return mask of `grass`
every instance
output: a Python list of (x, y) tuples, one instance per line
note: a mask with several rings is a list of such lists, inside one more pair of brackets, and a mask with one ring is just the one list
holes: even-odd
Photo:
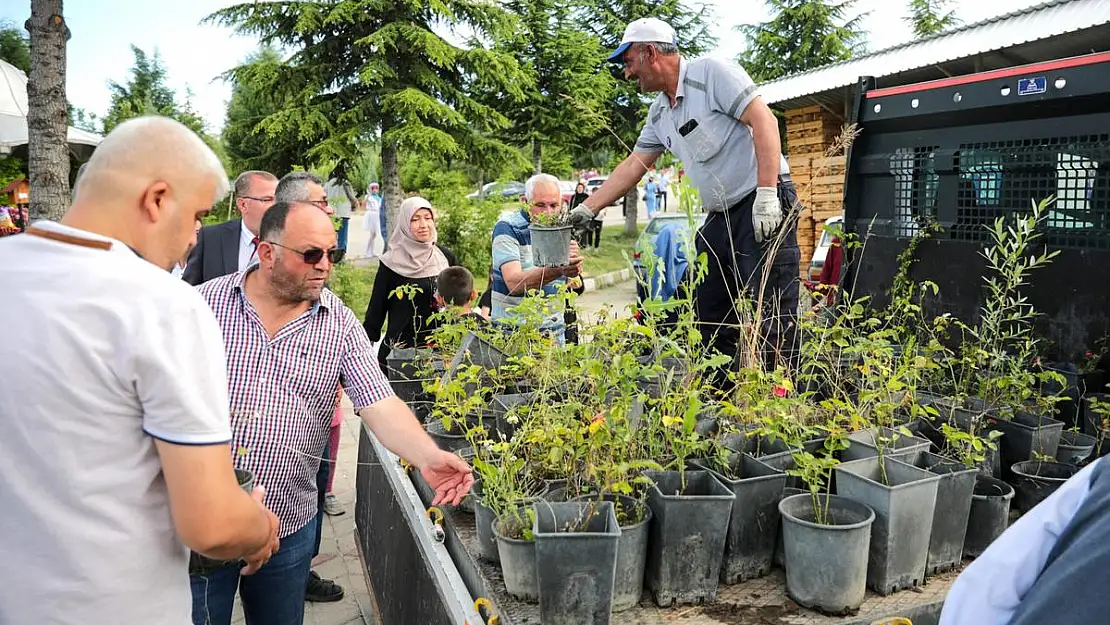
[[(625, 234), (623, 225), (606, 227), (602, 229), (600, 247), (596, 250), (590, 247), (581, 250), (585, 258), (584, 271), (588, 277), (595, 277), (607, 273), (631, 267), (631, 261), (634, 245), (638, 235), (631, 237)], [(638, 226), (638, 233), (643, 229)]]

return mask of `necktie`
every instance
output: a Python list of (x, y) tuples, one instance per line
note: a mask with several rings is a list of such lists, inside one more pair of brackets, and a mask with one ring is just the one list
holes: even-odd
[(251, 242), (252, 246), (252, 251), (250, 256), (248, 259), (248, 263), (254, 258), (256, 254), (259, 241), (259, 237), (253, 237)]

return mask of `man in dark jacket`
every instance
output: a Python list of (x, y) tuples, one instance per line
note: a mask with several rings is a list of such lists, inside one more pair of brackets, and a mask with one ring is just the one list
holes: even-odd
[(203, 227), (197, 235), (197, 242), (189, 256), (183, 275), (185, 281), (195, 286), (212, 279), (245, 269), (254, 258), (259, 225), (265, 212), (273, 204), (278, 180), (272, 173), (261, 171), (248, 171), (239, 175), (234, 184), (235, 204), (243, 218)]

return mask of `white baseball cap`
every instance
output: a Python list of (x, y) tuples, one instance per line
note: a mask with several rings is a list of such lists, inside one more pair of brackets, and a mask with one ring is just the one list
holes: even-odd
[(607, 58), (612, 61), (619, 59), (633, 43), (644, 42), (655, 42), (677, 44), (677, 36), (675, 30), (668, 24), (656, 18), (642, 18), (629, 23), (625, 30), (620, 46)]

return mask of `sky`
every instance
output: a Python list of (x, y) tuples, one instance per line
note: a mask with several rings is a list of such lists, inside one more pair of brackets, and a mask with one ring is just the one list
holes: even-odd
[[(191, 90), (193, 107), (204, 117), (212, 134), (221, 130), (231, 87), (218, 76), (236, 65), (257, 48), (257, 40), (236, 36), (228, 29), (199, 23), (214, 10), (233, 4), (233, 0), (112, 0), (72, 0), (65, 5), (66, 18), (72, 34), (67, 50), (67, 96), (74, 105), (100, 115), (106, 112), (110, 101), (107, 81), (125, 82), (133, 60), (131, 43), (149, 52), (157, 49), (166, 65), (169, 85), (181, 94)], [(863, 22), (871, 52), (909, 41), (912, 33), (903, 18), (908, 14), (909, 0), (856, 0), (855, 13), (868, 13)], [(761, 22), (768, 18), (763, 0), (707, 0), (714, 7), (718, 48), (710, 54), (733, 57), (743, 49), (743, 37), (732, 30), (736, 24)], [(1037, 4), (1043, 0), (954, 0), (952, 6), (964, 23), (972, 23)], [(22, 24), (29, 15), (30, 0), (6, 0), (0, 4), (0, 20)]]

